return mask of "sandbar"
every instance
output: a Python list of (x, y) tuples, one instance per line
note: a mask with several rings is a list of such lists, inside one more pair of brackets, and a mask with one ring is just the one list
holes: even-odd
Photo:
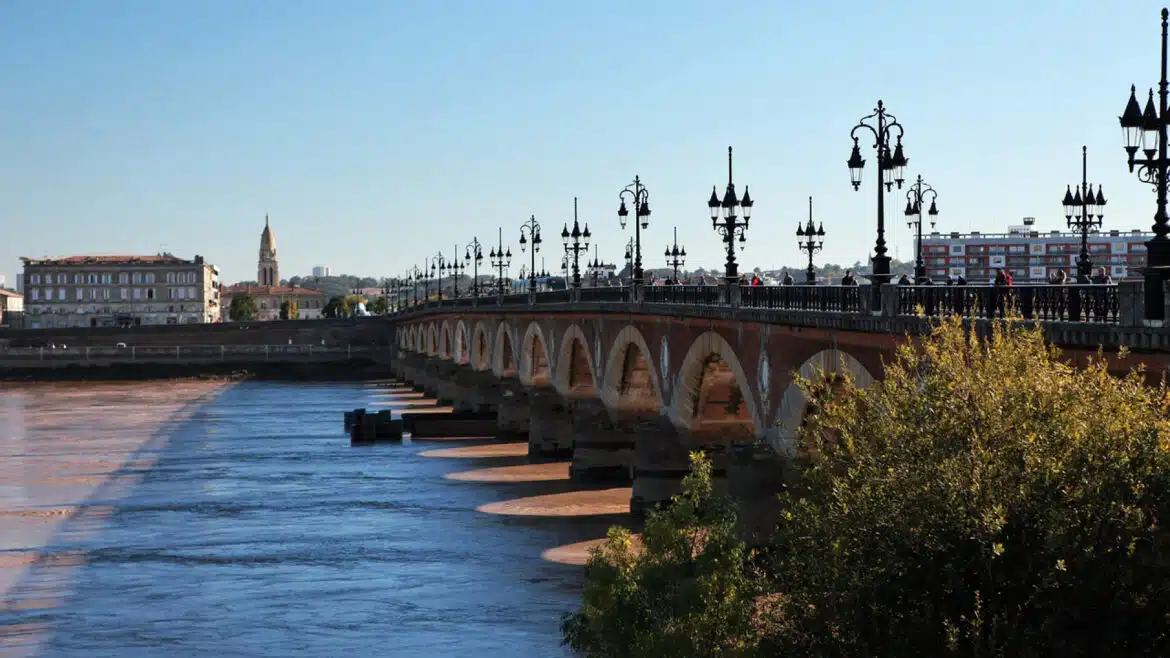
[(510, 457), (520, 457), (528, 455), (528, 443), (524, 442), (500, 443), (429, 450), (418, 453), (418, 456), (436, 458), (459, 458), (472, 459)]
[[(543, 552), (541, 558), (547, 561), (561, 564), (583, 566), (587, 563), (593, 549), (605, 545), (609, 540), (603, 537), (551, 548)], [(631, 550), (639, 554), (643, 549), (640, 535), (635, 533), (631, 538)]]
[(629, 514), (631, 487), (619, 487), (608, 489), (586, 490), (513, 499), (481, 505), (476, 511), (491, 514), (518, 516), (566, 517)]
[(569, 480), (569, 470), (570, 462), (552, 462), (487, 468), (446, 474), (446, 478), (451, 480), (500, 483), (521, 482), (563, 481)]

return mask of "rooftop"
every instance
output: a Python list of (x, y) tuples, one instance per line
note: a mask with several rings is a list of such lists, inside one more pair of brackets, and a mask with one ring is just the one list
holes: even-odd
[(1, 288), (0, 289), (0, 297), (23, 298), (24, 295), (21, 293)]
[(203, 258), (197, 255), (194, 260), (187, 260), (167, 253), (152, 255), (77, 255), (52, 258), (48, 257), (40, 258), (21, 257), (20, 260), (26, 265), (42, 265), (55, 266), (78, 265), (131, 265), (162, 264), (203, 264)]

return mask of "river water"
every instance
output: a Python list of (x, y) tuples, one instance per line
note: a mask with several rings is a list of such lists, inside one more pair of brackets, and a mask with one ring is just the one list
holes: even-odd
[[(443, 475), (507, 462), (427, 458), (420, 451), (456, 444), (388, 444), (352, 448), (341, 431), (342, 410), (372, 405), (378, 392), (371, 384), (284, 384), (254, 382), (167, 393), (172, 384), (79, 385), (0, 393), (0, 463), (0, 513), (0, 575), (0, 645), (0, 655), (77, 656), (568, 656), (560, 645), (559, 616), (579, 604), (582, 569), (541, 560), (543, 550), (603, 533), (596, 519), (504, 517), (475, 511), (485, 504), (549, 492), (564, 483), (491, 483), (452, 481)], [(117, 423), (137, 414), (140, 422), (119, 430)]]

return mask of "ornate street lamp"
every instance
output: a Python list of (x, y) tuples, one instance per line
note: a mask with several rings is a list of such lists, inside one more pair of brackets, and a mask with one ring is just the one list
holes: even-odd
[(391, 311), (390, 294), (392, 292), (391, 281), (390, 277), (384, 277), (383, 294), (386, 301), (384, 314), (389, 315)]
[[(577, 212), (577, 197), (574, 197), (574, 224), (571, 232), (566, 223), (561, 235), (566, 255), (566, 266), (568, 265), (570, 253), (572, 261), (572, 288), (581, 288), (581, 282), (579, 266), (579, 257), (581, 252), (587, 252), (591, 236), (587, 223), (583, 231), (579, 228)], [(566, 267), (566, 277), (568, 271)]]
[(736, 195), (732, 175), (732, 147), (728, 146), (728, 184), (722, 201), (718, 198), (715, 185), (708, 203), (713, 229), (720, 233), (726, 246), (727, 256), (725, 266), (725, 280), (729, 283), (735, 283), (738, 279), (738, 272), (734, 249), (737, 238), (742, 251), (746, 242), (745, 233), (749, 224), (753, 203), (746, 185), (743, 199), (739, 200)]
[(806, 227), (799, 225), (796, 234), (798, 238), (798, 246), (801, 251), (808, 252), (808, 265), (806, 271), (806, 284), (813, 285), (817, 281), (813, 261), (814, 254), (822, 250), (823, 246), (823, 238), (825, 234), (822, 222), (819, 228), (813, 225), (812, 197), (809, 196), (809, 215)]
[(452, 298), (459, 298), (458, 281), (465, 270), (465, 266), (461, 264), (458, 258), (458, 246), (456, 243), (454, 250), (452, 259), (445, 261), (440, 267), (440, 273), (444, 271), (452, 277), (453, 287), (453, 291)]
[[(878, 287), (872, 297), (874, 310), (880, 310), (880, 285), (890, 282), (890, 259), (886, 254), (884, 202), (885, 192), (892, 190), (895, 184), (900, 190), (904, 181), (904, 168), (908, 162), (902, 147), (903, 128), (892, 114), (888, 113), (880, 99), (873, 113), (861, 119), (851, 132), (853, 143), (852, 153), (848, 161), (853, 189), (859, 190), (865, 161), (861, 156), (857, 132), (867, 128), (875, 137), (874, 147), (877, 152), (879, 177), (877, 189), (877, 234), (870, 278)], [(896, 129), (896, 147), (891, 152), (889, 139)], [(875, 123), (866, 123), (872, 119)]]
[(599, 259), (597, 245), (595, 245), (595, 255), (593, 260), (587, 263), (587, 267), (590, 269), (592, 276), (592, 284), (594, 288), (598, 287), (599, 275), (603, 265)]
[[(411, 283), (411, 289), (413, 301), (413, 306), (418, 306), (418, 284), (424, 281), (423, 274), (416, 264), (408, 274), (408, 279)], [(425, 290), (424, 292), (424, 300), (425, 298)]]
[[(1138, 179), (1156, 186), (1157, 208), (1152, 229), (1154, 237), (1146, 243), (1147, 261), (1144, 271), (1145, 285), (1145, 319), (1161, 323), (1165, 318), (1165, 283), (1170, 273), (1170, 218), (1167, 213), (1167, 179), (1170, 156), (1167, 151), (1167, 123), (1170, 119), (1168, 109), (1167, 48), (1168, 20), (1170, 13), (1164, 7), (1161, 12), (1161, 75), (1159, 83), (1159, 101), (1155, 107), (1152, 88), (1143, 112), (1138, 105), (1135, 86), (1131, 86), (1131, 96), (1119, 120), (1125, 135), (1125, 149), (1128, 155), (1128, 164), (1131, 172), (1138, 166)], [(1140, 149), (1144, 157), (1136, 157)]]
[(674, 285), (679, 285), (679, 268), (685, 266), (686, 252), (685, 247), (681, 248), (677, 242), (677, 227), (674, 227), (674, 238), (673, 245), (665, 250), (666, 265), (673, 268), (673, 279)]
[(536, 221), (534, 215), (531, 215), (529, 220), (522, 224), (520, 230), (521, 234), (519, 242), (521, 251), (524, 252), (529, 242), (533, 243), (530, 255), (531, 261), (531, 265), (528, 271), (529, 277), (529, 292), (536, 292), (536, 277), (535, 258), (540, 249), (542, 241), (540, 224)]
[(468, 246), (465, 252), (465, 265), (470, 262), (473, 268), (472, 285), (472, 297), (478, 297), (480, 293), (478, 283), (478, 264), (483, 261), (482, 246), (479, 242), (477, 237), (473, 237), (472, 241)]
[(620, 205), (618, 212), (620, 226), (625, 229), (629, 212), (626, 203), (627, 196), (634, 207), (635, 218), (634, 225), (635, 232), (633, 240), (632, 261), (632, 279), (640, 285), (644, 279), (643, 275), (640, 245), (640, 231), (648, 228), (649, 219), (651, 212), (649, 205), (649, 192), (641, 182), (640, 177), (636, 176), (632, 184), (628, 185), (619, 193)]
[(431, 278), (437, 282), (437, 300), (442, 302), (442, 278), (445, 273), (445, 268), (446, 262), (444, 256), (439, 252), (434, 255), (431, 259), (431, 269), (430, 267)]
[(1088, 246), (1088, 237), (1091, 230), (1102, 225), (1104, 207), (1106, 203), (1100, 184), (1095, 196), (1087, 179), (1087, 146), (1082, 146), (1082, 182), (1074, 196), (1070, 186), (1066, 186), (1066, 193), (1062, 201), (1068, 228), (1076, 228), (1081, 234), (1081, 247), (1077, 262), (1077, 282), (1083, 284), (1090, 283), (1093, 269), (1092, 261)]
[(512, 255), (510, 251), (510, 246), (506, 251), (502, 243), (502, 227), (499, 227), (498, 247), (492, 248), (489, 255), (490, 263), (493, 268), (497, 271), (497, 285), (500, 296), (505, 294), (505, 271), (510, 266)]
[(910, 187), (907, 193), (907, 203), (904, 213), (907, 218), (907, 228), (916, 228), (916, 251), (915, 284), (923, 284), (927, 278), (924, 260), (922, 240), (923, 203), (928, 195), (930, 199), (930, 205), (927, 212), (931, 228), (935, 227), (938, 212), (936, 204), (937, 194), (932, 187), (924, 182), (922, 176), (918, 175), (915, 184)]

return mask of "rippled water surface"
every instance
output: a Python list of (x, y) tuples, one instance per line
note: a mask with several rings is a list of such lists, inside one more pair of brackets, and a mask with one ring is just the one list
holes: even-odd
[[(98, 524), (78, 533), (85, 514), (74, 515), (56, 526), (42, 551), (72, 564), (66, 593), (55, 603), (12, 605), (0, 611), (0, 632), (39, 631), (36, 656), (565, 656), (559, 645), (559, 616), (579, 602), (580, 568), (546, 563), (539, 556), (546, 549), (597, 533), (569, 520), (503, 518), (474, 511), (478, 505), (541, 492), (529, 486), (450, 481), (443, 474), (497, 464), (418, 457), (435, 443), (351, 447), (341, 431), (341, 411), (372, 403), (374, 391), (368, 384), (311, 385), (248, 383), (214, 390), (184, 418), (161, 427), (158, 437), (137, 447), (133, 458), (149, 457), (138, 479), (118, 493), (97, 487), (76, 509), (105, 509)], [(7, 433), (27, 434), (22, 417), (9, 398), (5, 426)], [(27, 569), (9, 593), (31, 589), (39, 575), (36, 567)], [(83, 413), (56, 420), (60, 433), (87, 422)]]

